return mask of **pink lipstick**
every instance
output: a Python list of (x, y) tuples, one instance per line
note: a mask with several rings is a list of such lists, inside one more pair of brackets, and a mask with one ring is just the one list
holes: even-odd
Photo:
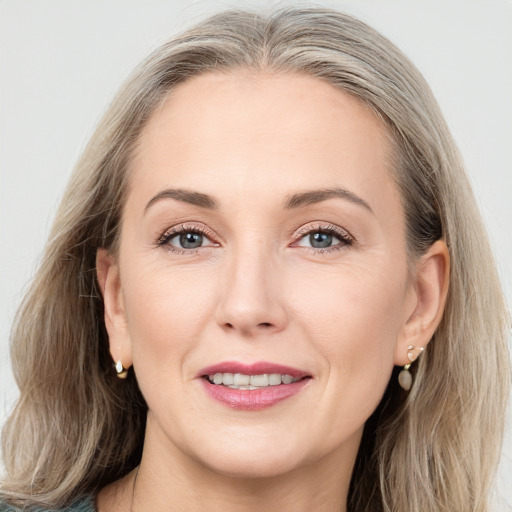
[(249, 364), (234, 362), (224, 362), (203, 368), (197, 376), (201, 380), (206, 393), (212, 398), (232, 408), (242, 410), (259, 410), (271, 406), (295, 395), (310, 381), (311, 375), (304, 371), (287, 366), (272, 363), (260, 362)]

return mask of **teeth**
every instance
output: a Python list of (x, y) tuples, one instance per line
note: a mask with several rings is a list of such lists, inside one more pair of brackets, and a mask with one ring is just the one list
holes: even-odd
[(221, 382), (225, 385), (233, 385), (234, 383), (234, 375), (231, 373), (224, 373), (222, 378), (223, 382)]
[(224, 385), (234, 389), (242, 389), (247, 390), (283, 384), (290, 384), (299, 381), (301, 378), (294, 378), (290, 375), (286, 374), (267, 374), (251, 375), (227, 373), (221, 373), (220, 372), (208, 376), (209, 381), (217, 385)]
[(237, 386), (246, 386), (250, 384), (250, 376), (248, 375), (240, 374), (236, 373), (238, 374), (234, 374), (234, 379), (233, 384)]
[(270, 374), (269, 377), (269, 384), (272, 386), (281, 384), (282, 380), (282, 378), (281, 374)]
[(267, 374), (262, 374), (264, 375), (251, 375), (250, 378), (250, 385), (253, 386), (265, 387), (269, 385), (269, 378)]

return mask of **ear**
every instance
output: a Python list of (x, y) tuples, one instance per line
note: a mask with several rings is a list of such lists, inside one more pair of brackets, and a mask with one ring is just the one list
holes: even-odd
[(395, 364), (401, 366), (411, 363), (407, 355), (409, 346), (413, 345), (418, 349), (425, 348), (431, 339), (441, 320), (445, 306), (449, 283), (450, 262), (449, 251), (444, 241), (436, 241), (420, 259), (417, 263), (409, 285), (405, 322), (395, 348)]
[(98, 281), (103, 298), (104, 306), (104, 319), (109, 338), (109, 342), (110, 352), (114, 362), (121, 361), (124, 368), (128, 369), (132, 364), (132, 349), (126, 317), (119, 270), (119, 266), (112, 255), (104, 249), (98, 249), (96, 257), (96, 271)]

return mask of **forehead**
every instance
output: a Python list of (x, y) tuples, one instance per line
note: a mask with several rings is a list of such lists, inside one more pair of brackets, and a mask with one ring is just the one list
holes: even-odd
[(142, 133), (132, 164), (132, 183), (135, 190), (146, 189), (156, 194), (158, 187), (171, 186), (204, 190), (214, 195), (240, 197), (248, 192), (253, 196), (260, 191), (266, 195), (287, 194), (290, 188), (316, 188), (338, 186), (356, 191), (361, 195), (369, 194), (370, 189), (396, 194), (390, 171), (393, 149), (386, 126), (367, 105), (345, 92), (324, 81), (310, 76), (295, 74), (275, 74), (259, 72), (234, 72), (228, 73), (207, 73), (191, 79), (172, 90), (153, 114)]

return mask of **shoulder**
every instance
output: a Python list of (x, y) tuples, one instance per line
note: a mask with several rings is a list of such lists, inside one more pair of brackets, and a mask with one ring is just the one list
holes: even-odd
[(8, 504), (0, 500), (0, 512), (96, 512), (96, 509), (93, 496), (88, 495), (83, 497), (82, 497), (67, 507), (56, 509), (51, 509), (38, 507), (32, 508), (18, 508)]

